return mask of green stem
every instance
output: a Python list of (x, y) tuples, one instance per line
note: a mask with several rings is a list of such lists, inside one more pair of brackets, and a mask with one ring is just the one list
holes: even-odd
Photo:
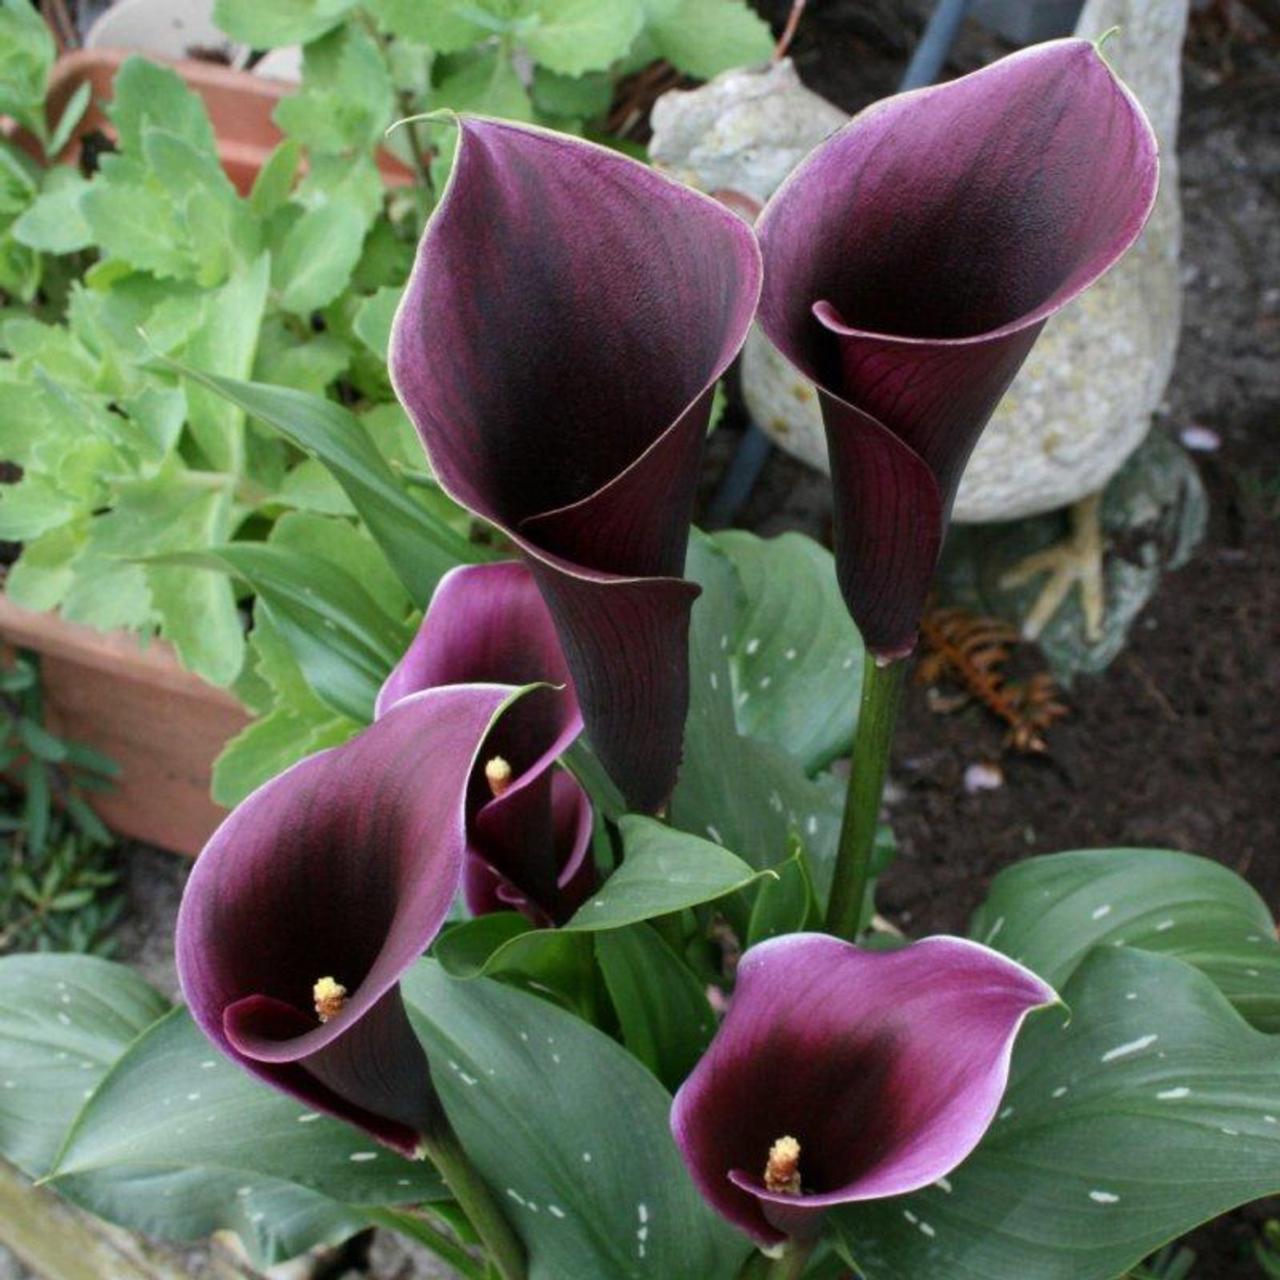
[(899, 706), (906, 663), (902, 658), (881, 667), (868, 652), (865, 661), (858, 723), (852, 756), (850, 777), (826, 922), (828, 932), (851, 941), (856, 938), (862, 914), (888, 758)]
[(466, 1280), (485, 1280), (487, 1269), (460, 1246), (423, 1218), (402, 1209), (367, 1209), (366, 1213), (372, 1221), (416, 1241), (432, 1251)]
[(774, 1260), (767, 1274), (766, 1280), (800, 1280), (817, 1243), (816, 1239), (808, 1241), (792, 1239), (785, 1248), (781, 1256)]
[(490, 1190), (466, 1155), (456, 1137), (449, 1129), (426, 1136), (423, 1140), (425, 1151), (471, 1223), (503, 1280), (526, 1280), (524, 1249)]

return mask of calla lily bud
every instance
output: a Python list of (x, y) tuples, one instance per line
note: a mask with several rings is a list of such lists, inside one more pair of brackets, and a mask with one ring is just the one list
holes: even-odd
[(835, 544), (838, 578), (848, 607), (872, 654), (888, 660), (911, 652), (961, 475), (980, 434), (1048, 318), (1105, 273), (1137, 239), (1154, 204), (1157, 182), (1157, 141), (1140, 107), (1088, 40), (1069, 39), (1031, 47), (950, 83), (889, 98), (866, 109), (812, 152), (770, 199), (756, 225), (766, 266), (759, 321), (770, 341), (819, 389), (835, 493)]
[(889, 952), (867, 951), (824, 934), (794, 934), (759, 944), (743, 955), (728, 1012), (710, 1047), (674, 1098), (672, 1130), (696, 1186), (712, 1207), (764, 1247), (820, 1231), (822, 1215), (831, 1206), (912, 1192), (946, 1175), (970, 1153), (993, 1120), (1006, 1085), (1015, 1037), (1028, 1012), (1058, 1000), (1052, 988), (1026, 969), (987, 947), (955, 938), (935, 937)]
[(467, 797), (467, 858), (463, 884), (466, 903), (474, 915), (515, 908), (540, 925), (563, 923), (595, 889), (595, 869), (589, 855), (593, 821), (592, 805), (578, 781), (554, 763), (582, 731), (582, 719), (571, 676), (549, 611), (528, 568), (515, 561), (459, 567), (441, 579), (416, 637), (378, 695), (379, 715), (401, 699), (423, 689), (483, 682), (519, 686), (540, 683), (503, 714), (486, 743)]
[(392, 332), (389, 365), (398, 396), (418, 429), (442, 487), (462, 505), (504, 531), (525, 557), (551, 610), (595, 750), (632, 807), (654, 811), (674, 786), (688, 701), (688, 624), (697, 587), (681, 576), (714, 386), (746, 338), (762, 279), (759, 252), (750, 227), (718, 204), (623, 156), (578, 139), (504, 121), (462, 117), (454, 172), (424, 235)]

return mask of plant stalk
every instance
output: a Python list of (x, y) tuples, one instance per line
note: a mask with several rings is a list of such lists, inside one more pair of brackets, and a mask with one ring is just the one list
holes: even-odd
[(789, 1241), (780, 1257), (774, 1260), (767, 1273), (766, 1280), (801, 1280), (809, 1260), (816, 1246), (817, 1240), (802, 1240), (793, 1238)]
[(472, 1225), (503, 1280), (525, 1280), (526, 1273), (524, 1249), (492, 1193), (468, 1158), (452, 1131), (446, 1128), (423, 1137), (423, 1148)]
[(896, 659), (882, 666), (868, 653), (865, 659), (858, 721), (851, 762), (851, 770), (839, 841), (837, 859), (825, 921), (828, 932), (850, 941), (855, 941), (863, 909), (888, 759), (898, 712), (906, 666), (905, 659)]

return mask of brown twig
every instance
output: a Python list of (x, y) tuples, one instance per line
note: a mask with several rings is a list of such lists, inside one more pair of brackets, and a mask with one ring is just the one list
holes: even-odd
[(779, 62), (785, 57), (790, 47), (807, 4), (807, 0), (794, 0), (785, 25), (775, 47), (772, 57), (773, 62)]
[(1044, 735), (1053, 722), (1068, 714), (1067, 707), (1058, 701), (1056, 682), (1048, 672), (1039, 673), (1022, 682), (1010, 682), (1002, 669), (1020, 638), (1016, 629), (1004, 620), (976, 615), (960, 608), (932, 609), (921, 623), (921, 634), (927, 649), (916, 670), (916, 683), (933, 686), (943, 676), (952, 676), (974, 697), (1009, 726), (1004, 744), (1018, 751), (1041, 753), (1047, 749)]

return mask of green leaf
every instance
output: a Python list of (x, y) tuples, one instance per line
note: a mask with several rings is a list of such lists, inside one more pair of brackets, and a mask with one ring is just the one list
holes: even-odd
[(394, 114), (394, 93), (387, 65), (375, 39), (361, 27), (351, 23), (308, 45), (304, 52), (302, 91), (279, 102), (273, 117), (283, 131), (313, 152), (341, 153), (364, 150), (379, 144)]
[(439, 1198), (443, 1190), (429, 1164), (406, 1160), (378, 1146), (358, 1130), (312, 1112), (257, 1081), (217, 1053), (181, 1008), (152, 1026), (116, 1063), (75, 1123), (60, 1154), (54, 1176), (60, 1192), (81, 1205), (132, 1228), (171, 1238), (192, 1239), (226, 1226), (237, 1231), (261, 1261), (280, 1261), (319, 1243), (340, 1240), (366, 1224), (365, 1216), (347, 1206), (399, 1204)]
[(321, 558), (274, 545), (243, 542), (216, 547), (207, 553), (156, 557), (162, 563), (235, 572), (249, 583), (299, 664), (316, 696), (339, 714), (363, 724), (370, 723), (378, 690), (409, 641), (408, 630), (385, 615), (358, 581)]
[(1239, 1204), (1280, 1190), (1280, 1041), (1249, 1028), (1206, 977), (1177, 959), (1126, 949), (1100, 948), (1088, 955), (1062, 993), (1072, 1012), (1047, 1011), (1034, 1017), (1019, 1039), (1003, 1112), (976, 1152), (943, 1182), (913, 1196), (847, 1207), (833, 1215), (866, 1280), (943, 1276), (965, 1280), (1113, 1280), (1170, 1239)]
[(651, 20), (648, 31), (659, 55), (687, 74), (703, 79), (710, 79), (724, 71), (763, 62), (771, 56), (774, 41), (768, 25), (742, 0), (683, 0), (667, 15), (660, 14)]
[[(482, 48), (474, 54), (460, 59), (440, 81), (428, 100), (429, 109), (449, 108), (461, 112), (469, 112), (522, 121), (532, 121), (533, 113), (527, 90), (510, 56), (501, 48)], [(456, 142), (456, 129), (439, 129), (437, 142), (442, 157), (451, 156)]]
[(41, 252), (59, 254), (74, 252), (88, 247), (93, 241), (92, 230), (80, 210), (80, 201), (89, 184), (72, 169), (59, 166), (52, 170), (40, 195), (12, 226), (11, 233), (19, 242)]
[(596, 958), (618, 1018), (626, 1048), (670, 1089), (678, 1087), (705, 1051), (716, 1029), (716, 1019), (701, 983), (649, 925), (644, 924), (598, 934), (595, 940)]
[(90, 957), (66, 955), (12, 955), (0, 959), (0, 1153), (31, 1177), (43, 1176), (51, 1166), (69, 1126), (86, 1099), (134, 1038), (166, 1011), (169, 1004), (129, 968)]
[(999, 873), (988, 898), (973, 919), (970, 935), (1017, 958), (1060, 988), (1092, 948), (1102, 945), (1121, 945), (1175, 955), (1204, 972), (1248, 1020), (1263, 1031), (1280, 1032), (1280, 947), (1270, 909), (1243, 879), (1215, 861), (1178, 852), (1146, 849), (1120, 849), (1071, 852), (1029, 859)]
[(307, 755), (345, 741), (360, 729), (359, 724), (348, 718), (334, 715), (324, 707), (316, 714), (301, 712), (290, 706), (280, 706), (251, 724), (227, 743), (214, 764), (211, 794), (216, 803), (232, 809), (258, 787)]
[(332, 301), (346, 286), (359, 259), (365, 231), (365, 218), (359, 210), (344, 200), (331, 200), (303, 213), (286, 235), (272, 272), (274, 285), (280, 292), (280, 304), (285, 310), (304, 316)]
[(780, 867), (776, 878), (762, 883), (753, 903), (748, 927), (747, 946), (753, 946), (770, 938), (821, 927), (821, 920), (803, 853), (798, 853)]
[(746, 596), (730, 647), (735, 713), (740, 731), (782, 747), (812, 773), (850, 751), (857, 718), (863, 667), (863, 646), (838, 590), (832, 554), (805, 536), (792, 532), (767, 540), (736, 530), (715, 535), (714, 542), (731, 559)]
[(383, 287), (371, 296), (362, 301), (353, 321), (353, 328), (356, 334), (373, 352), (384, 360), (387, 356), (391, 328), (403, 289)]
[(256, 176), (249, 197), (250, 208), (254, 216), (264, 221), (287, 202), (297, 176), (302, 156), (301, 146), (292, 139), (284, 139), (272, 152)]
[(174, 70), (137, 55), (131, 55), (123, 63), (115, 78), (109, 113), (119, 135), (121, 150), (128, 155), (142, 156), (143, 134), (147, 126), (154, 126), (175, 134), (206, 155), (216, 156), (216, 139), (201, 96), (190, 88)]
[(162, 278), (186, 278), (192, 273), (193, 264), (186, 246), (184, 232), (172, 203), (163, 193), (140, 185), (100, 178), (85, 191), (79, 203), (80, 210), (104, 256), (115, 258)]
[(44, 105), (46, 81), (57, 51), (50, 30), (36, 8), (27, 0), (5, 0), (0, 6), (0, 115), (10, 115), (32, 130), (39, 137), (45, 137)]
[(52, 157), (58, 155), (70, 140), (77, 126), (83, 118), (92, 98), (92, 85), (87, 79), (75, 89), (69, 98), (48, 143), (47, 154)]
[(609, 75), (603, 72), (590, 73), (574, 77), (560, 75), (542, 66), (534, 68), (532, 95), (534, 105), (540, 113), (571, 120), (591, 120), (599, 118), (607, 112), (613, 97), (613, 83)]
[(668, 1130), (669, 1095), (631, 1054), (585, 1022), (535, 997), (486, 980), (463, 982), (448, 978), (437, 964), (424, 960), (405, 977), (403, 989), (410, 1016), (436, 1067), (436, 1082), (452, 1122), (474, 1163), (501, 1199), (529, 1251), (529, 1280), (563, 1280), (567, 1277), (607, 1277), (620, 1280), (730, 1280), (747, 1253), (746, 1242), (708, 1209), (694, 1190)]
[[(736, 722), (730, 655), (748, 601), (730, 560), (709, 538), (695, 531), (690, 543), (685, 573), (704, 588), (693, 609), (690, 638), (691, 690), (681, 773), (669, 807), (671, 824), (730, 848), (757, 869), (775, 865), (788, 856), (792, 837), (800, 838), (811, 858), (811, 868), (820, 897), (826, 897), (841, 813), (840, 787), (832, 778), (810, 782), (798, 761), (773, 744), (742, 735)], [(744, 777), (752, 780), (750, 787), (742, 787)]]
[(85, 531), (80, 523), (70, 523), (49, 531), (27, 543), (18, 559), (10, 568), (4, 583), (5, 594), (18, 605), (33, 610), (48, 610), (58, 607), (73, 579), (73, 564), (83, 547)]
[(638, 0), (524, 0), (518, 14), (523, 17), (536, 16), (536, 21), (521, 39), (529, 55), (552, 72), (577, 77), (585, 72), (604, 69), (627, 52), (643, 24), (644, 12)]
[(589, 930), (614, 929), (715, 900), (774, 873), (757, 871), (724, 848), (646, 817), (628, 814), (619, 821), (625, 847), (625, 858), (600, 891), (585, 903), (563, 928)]
[(430, 4), (419, 0), (371, 0), (370, 6), (376, 13), (382, 28), (402, 39), (428, 45), (437, 55), (459, 52), (494, 34), (501, 24), (494, 13), (494, 5), (483, 0), (433, 0)]
[(256, 49), (268, 49), (291, 44), (305, 44), (323, 35), (339, 23), (354, 4), (356, 0), (272, 0), (267, 5), (258, 0), (215, 0), (213, 15), (216, 23), (227, 35)]
[(409, 496), (358, 418), (332, 402), (287, 389), (200, 374), (188, 368), (167, 362), (184, 374), (221, 395), (281, 433), (300, 448), (324, 462), (342, 486), (417, 606), (426, 603), (440, 577), (456, 564), (484, 559), (484, 553)]

